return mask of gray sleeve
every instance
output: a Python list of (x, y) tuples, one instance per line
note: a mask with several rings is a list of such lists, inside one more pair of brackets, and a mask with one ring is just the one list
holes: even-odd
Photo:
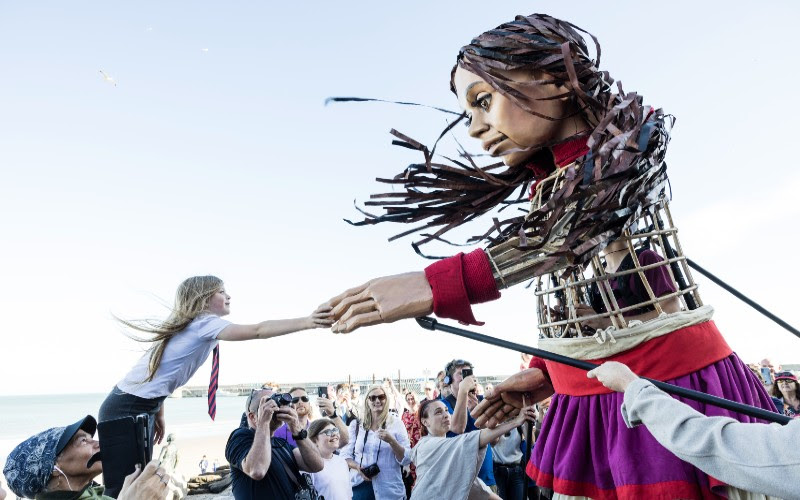
[(733, 486), (749, 491), (776, 496), (787, 499), (800, 499), (800, 491), (797, 485), (800, 479), (800, 418), (784, 426), (773, 424), (741, 423), (728, 417), (707, 417), (658, 389), (649, 382), (639, 379), (629, 385), (624, 394), (624, 402), (621, 409), (624, 422), (630, 427), (643, 423), (658, 442), (681, 459), (692, 464), (708, 474)]

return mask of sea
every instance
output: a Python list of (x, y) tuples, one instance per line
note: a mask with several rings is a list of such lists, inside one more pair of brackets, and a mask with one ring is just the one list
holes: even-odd
[[(101, 404), (108, 393), (92, 394), (42, 395), (20, 396), (0, 396), (0, 466), (4, 465), (7, 456), (19, 443), (31, 436), (48, 428), (65, 426), (75, 422), (88, 415), (96, 417)], [(207, 400), (203, 397), (177, 398), (166, 398), (165, 405), (166, 433), (173, 432), (182, 439), (204, 437), (215, 435), (227, 435), (238, 427), (246, 400), (245, 396), (217, 397), (217, 412), (215, 421), (211, 420), (207, 412)]]

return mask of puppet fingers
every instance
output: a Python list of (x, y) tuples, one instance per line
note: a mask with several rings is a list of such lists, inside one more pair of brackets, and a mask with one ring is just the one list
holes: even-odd
[(320, 309), (324, 307), (333, 308), (337, 306), (340, 302), (346, 298), (351, 296), (356, 295), (364, 291), (369, 285), (369, 281), (359, 286), (351, 288), (340, 294), (332, 298), (327, 302), (320, 305), (319, 307)]
[(375, 302), (372, 298), (368, 298), (362, 302), (356, 303), (351, 305), (338, 320), (339, 323), (346, 323), (354, 316), (376, 311)]
[(353, 305), (362, 302), (369, 297), (368, 290), (364, 289), (359, 293), (344, 298), (332, 309), (331, 314), (336, 321), (340, 320), (342, 315), (346, 313), (349, 308)]
[(379, 312), (375, 311), (369, 313), (356, 315), (345, 322), (337, 322), (332, 328), (333, 333), (349, 333), (358, 328), (364, 326), (368, 326), (384, 322), (383, 321)]
[(475, 426), (481, 428), (487, 425), (492, 428), (498, 424), (491, 425), (494, 416), (498, 410), (502, 411), (503, 401), (499, 400), (492, 402), (487, 402), (485, 399), (474, 408), (471, 414), (476, 419)]

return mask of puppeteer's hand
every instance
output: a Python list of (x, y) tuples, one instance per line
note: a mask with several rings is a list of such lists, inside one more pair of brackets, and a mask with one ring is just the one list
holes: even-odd
[(588, 378), (595, 378), (607, 388), (617, 392), (624, 392), (629, 384), (639, 378), (636, 374), (632, 372), (628, 366), (618, 362), (610, 361), (604, 363), (600, 366), (586, 373)]
[(553, 394), (553, 387), (539, 368), (528, 368), (517, 373), (495, 386), (492, 391), (487, 391), (484, 399), (474, 409), (470, 414), (476, 419), (475, 424), (479, 428), (486, 427), (493, 428), (512, 417), (518, 415), (520, 409), (528, 405), (542, 400)]
[(326, 304), (333, 308), (332, 313), (335, 322), (331, 329), (335, 333), (348, 333), (360, 327), (383, 323), (389, 323), (402, 319), (418, 317), (430, 314), (433, 309), (433, 297), (431, 288), (423, 271), (401, 274), (373, 279), (361, 286), (353, 288), (333, 298)]

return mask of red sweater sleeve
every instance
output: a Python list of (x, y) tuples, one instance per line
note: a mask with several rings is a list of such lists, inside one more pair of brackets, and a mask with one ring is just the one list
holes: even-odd
[(551, 381), (547, 367), (544, 359), (540, 358), (534, 355), (530, 360), (528, 368), (537, 368), (541, 370), (549, 382)]
[(460, 253), (452, 257), (438, 261), (425, 269), (425, 273), (433, 293), (433, 302), (434, 312), (438, 317), (455, 319), (464, 324), (480, 325), (484, 324), (476, 320), (469, 305), (497, 299), (500, 295), (495, 283), (488, 257), (483, 250), (478, 249), (468, 254)]

